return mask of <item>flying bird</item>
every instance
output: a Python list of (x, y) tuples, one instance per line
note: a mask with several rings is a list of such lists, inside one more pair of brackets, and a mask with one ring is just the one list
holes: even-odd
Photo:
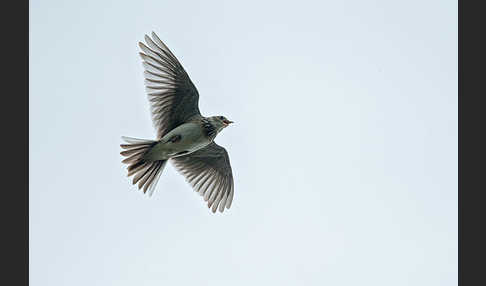
[(217, 135), (233, 122), (222, 116), (205, 117), (201, 115), (198, 105), (199, 94), (183, 67), (174, 55), (153, 31), (151, 37), (145, 35), (146, 44), (139, 42), (139, 47), (143, 51), (139, 53), (143, 61), (145, 85), (149, 100), (153, 124), (157, 132), (156, 140), (150, 140), (122, 137), (126, 144), (120, 145), (123, 150), (120, 154), (126, 157), (122, 162), (128, 165), (128, 177), (133, 176), (133, 185), (138, 183), (138, 187), (151, 196), (163, 170), (169, 160), (197, 192), (202, 196), (213, 213), (218, 209), (222, 212), (231, 207), (234, 193), (234, 182), (228, 153), (225, 149), (214, 142)]

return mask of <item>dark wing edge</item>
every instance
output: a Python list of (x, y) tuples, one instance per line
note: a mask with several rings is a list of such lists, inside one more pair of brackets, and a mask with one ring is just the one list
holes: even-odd
[(145, 37), (146, 45), (139, 41), (139, 46), (143, 52), (139, 53), (143, 61), (145, 84), (150, 104), (152, 119), (154, 126), (157, 130), (157, 139), (161, 138), (168, 132), (174, 128), (196, 116), (200, 116), (200, 112), (198, 106), (198, 92), (185, 70), (174, 55), (153, 31), (151, 39), (147, 34)]
[(171, 160), (176, 169), (185, 177), (187, 182), (191, 185), (194, 190), (204, 197), (204, 200), (208, 202), (208, 208), (212, 208), (213, 214), (218, 209), (223, 213), (225, 206), (228, 210), (231, 206), (234, 194), (234, 184), (232, 171), (227, 151), (222, 147), (213, 142), (207, 146), (190, 154), (184, 156), (173, 158)]

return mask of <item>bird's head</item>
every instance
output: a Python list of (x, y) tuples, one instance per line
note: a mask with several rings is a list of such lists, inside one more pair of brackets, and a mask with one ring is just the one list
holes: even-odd
[(214, 127), (218, 130), (218, 132), (225, 128), (232, 123), (234, 122), (229, 120), (225, 117), (223, 116), (213, 116), (209, 118), (209, 120)]

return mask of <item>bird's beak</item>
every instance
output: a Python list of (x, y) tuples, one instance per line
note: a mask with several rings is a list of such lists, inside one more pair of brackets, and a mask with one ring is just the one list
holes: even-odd
[(228, 125), (232, 123), (233, 123), (235, 122), (228, 120), (224, 120), (226, 121), (222, 121), (227, 125)]

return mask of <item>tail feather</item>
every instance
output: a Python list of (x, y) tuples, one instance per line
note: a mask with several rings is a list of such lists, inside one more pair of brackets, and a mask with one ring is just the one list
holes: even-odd
[(121, 155), (126, 156), (130, 156), (141, 152), (145, 152), (145, 150), (146, 150), (144, 146), (140, 147), (135, 148), (120, 152)]
[(144, 144), (156, 142), (158, 141), (152, 140), (140, 139), (131, 137), (123, 136), (122, 135), (122, 139), (126, 142), (130, 144)]
[(159, 141), (151, 140), (146, 140), (127, 137), (121, 137), (129, 144), (123, 144), (119, 145), (126, 150), (119, 153), (126, 158), (121, 162), (127, 164), (128, 164), (127, 171), (128, 169), (128, 177), (135, 175), (132, 182), (134, 184), (138, 183), (138, 188), (143, 190), (144, 193), (149, 192), (149, 196), (152, 195), (159, 178), (168, 160), (148, 161), (143, 158), (146, 152), (147, 152)]

